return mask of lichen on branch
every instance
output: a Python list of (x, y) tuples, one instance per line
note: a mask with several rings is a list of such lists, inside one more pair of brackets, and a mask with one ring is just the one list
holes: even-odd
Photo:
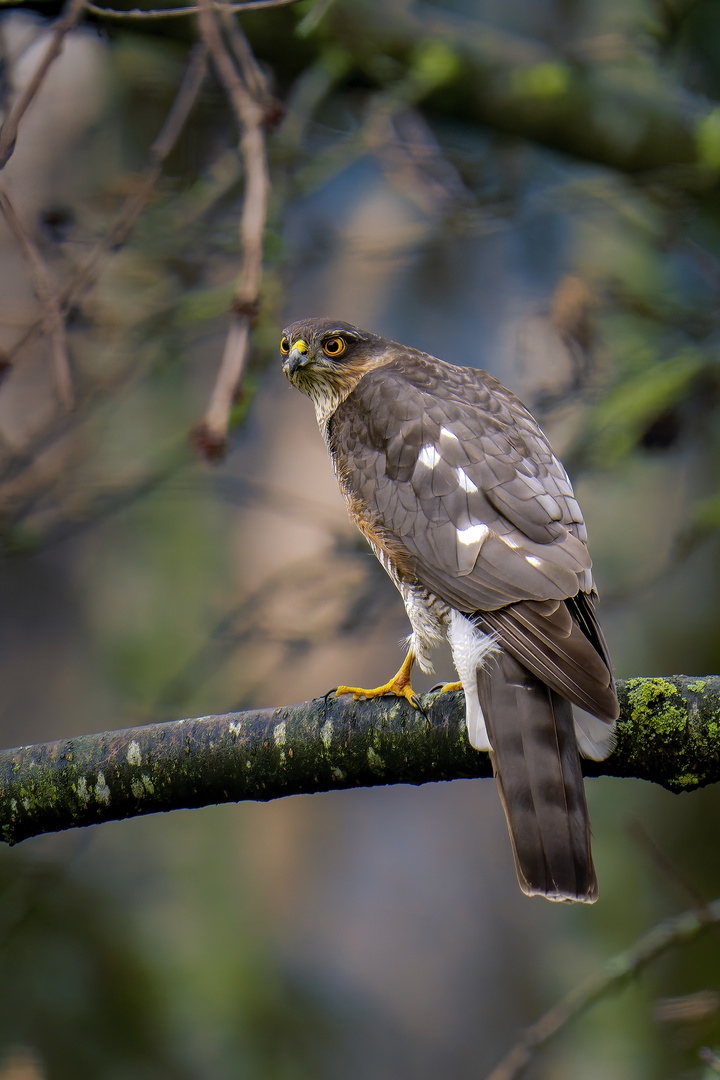
[[(493, 775), (488, 755), (472, 749), (465, 734), (463, 693), (425, 694), (421, 712), (402, 699), (384, 698), (364, 702), (332, 695), (297, 705), (179, 720), (0, 751), (0, 838), (11, 845), (38, 834), (158, 812), (238, 800), (264, 801), (295, 794), (398, 783), (412, 784)], [(653, 781), (675, 792), (691, 790), (720, 780), (720, 676), (640, 678), (617, 682), (621, 709), (616, 749), (605, 762), (584, 761), (584, 774), (632, 777)]]

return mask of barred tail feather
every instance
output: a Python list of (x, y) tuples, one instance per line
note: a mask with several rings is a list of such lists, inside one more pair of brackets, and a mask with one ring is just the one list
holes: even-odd
[(596, 901), (597, 883), (590, 850), (590, 829), (571, 704), (535, 677), (529, 670), (504, 650), (477, 674), (479, 701), (486, 720), (495, 777), (508, 824), (520, 887), (529, 895), (541, 894), (552, 900)]

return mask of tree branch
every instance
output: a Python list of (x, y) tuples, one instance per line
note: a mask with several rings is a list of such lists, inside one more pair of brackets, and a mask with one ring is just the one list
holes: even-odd
[(229, 35), (236, 48), (237, 67), (223, 39), (220, 22), (212, 0), (201, 0), (198, 10), (197, 23), (200, 36), (212, 58), (217, 73), (235, 113), (240, 131), (240, 150), (245, 172), (245, 186), (240, 224), (241, 266), (232, 306), (230, 325), (220, 366), (205, 416), (194, 432), (195, 443), (209, 460), (224, 456), (232, 406), (247, 360), (251, 324), (258, 311), (258, 298), (262, 274), (263, 241), (269, 191), (269, 182), (264, 127), (267, 116), (268, 97), (264, 79), (250, 48), (237, 27)]
[[(462, 693), (425, 695), (424, 713), (412, 709), (404, 700), (387, 698), (359, 702), (331, 695), (303, 704), (175, 721), (0, 751), (0, 838), (11, 845), (34, 835), (167, 810), (244, 800), (265, 801), (294, 794), (398, 783), (420, 784), (424, 782), (493, 775), (488, 756), (473, 749), (466, 738)], [(622, 710), (616, 750), (606, 762), (583, 762), (586, 776), (610, 775), (651, 780), (675, 792), (691, 790), (720, 780), (720, 676), (640, 678), (617, 683)]]
[(484, 1080), (517, 1080), (541, 1049), (568, 1024), (600, 1000), (621, 989), (649, 964), (672, 947), (688, 944), (709, 926), (716, 926), (720, 921), (720, 899), (716, 899), (704, 906), (703, 911), (687, 911), (655, 926), (628, 949), (610, 959), (599, 973), (579, 984), (537, 1021), (526, 1029), (517, 1044)]
[(58, 292), (49, 269), (38, 247), (26, 230), (15, 209), (6, 185), (0, 180), (0, 210), (8, 226), (18, 242), (30, 269), (36, 294), (43, 310), (43, 325), (50, 338), (52, 359), (57, 396), (67, 412), (72, 408), (74, 399), (65, 321), (61, 308)]
[(14, 102), (7, 116), (0, 127), (0, 170), (6, 165), (14, 150), (21, 120), (40, 89), (50, 67), (62, 51), (65, 36), (73, 29), (81, 17), (85, 4), (85, 0), (69, 0), (60, 19), (56, 23), (44, 54), (28, 83)]
[(629, 173), (654, 172), (654, 177), (680, 189), (715, 181), (703, 177), (702, 122), (711, 112), (711, 104), (681, 88), (668, 77), (662, 64), (642, 66), (642, 76), (627, 78), (634, 47), (625, 45), (624, 63), (603, 61), (602, 55), (594, 56), (592, 42), (558, 48), (499, 27), (480, 18), (456, 17), (432, 4), (347, 4), (327, 16), (334, 41), (354, 54), (354, 43), (366, 38), (368, 13), (372, 12), (373, 39), (383, 51), (411, 68), (425, 42), (451, 52), (459, 68), (437, 89), (430, 81), (424, 98), (432, 96), (432, 111), (483, 125), (504, 135), (530, 140), (570, 155)]
[[(174, 8), (117, 10), (88, 2), (84, 5), (88, 11), (100, 17), (123, 20), (154, 19), (183, 17), (198, 13), (200, 7), (191, 5)], [(253, 10), (284, 6), (297, 2), (297, 0), (247, 0), (237, 3), (221, 3), (216, 1), (213, 6), (219, 10), (242, 13)]]
[(65, 309), (69, 308), (95, 280), (105, 259), (124, 245), (135, 223), (149, 200), (160, 177), (166, 160), (179, 138), (197, 98), (207, 72), (207, 51), (203, 43), (196, 43), (190, 50), (188, 62), (180, 87), (160, 130), (150, 149), (148, 162), (134, 190), (126, 199), (118, 218), (99, 241), (91, 255), (65, 289), (62, 299)]
[[(199, 92), (207, 71), (207, 57), (205, 47), (199, 43), (191, 49), (188, 64), (181, 85), (159, 133), (150, 149), (148, 162), (134, 190), (126, 199), (118, 217), (98, 242), (87, 260), (71, 278), (59, 295), (58, 300), (61, 315), (67, 313), (70, 308), (96, 280), (106, 259), (124, 245), (133, 226), (148, 201), (161, 174), (165, 161), (178, 139)], [(44, 325), (44, 320), (40, 319), (31, 324), (3, 356), (12, 361)]]

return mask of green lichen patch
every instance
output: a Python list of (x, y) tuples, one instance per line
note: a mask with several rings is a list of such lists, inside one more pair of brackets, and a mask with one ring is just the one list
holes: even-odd
[(645, 739), (651, 744), (665, 741), (683, 731), (687, 725), (687, 706), (681, 695), (673, 683), (663, 678), (647, 678), (628, 681), (628, 700), (630, 707), (632, 722), (636, 728), (643, 731)]
[(374, 772), (381, 775), (386, 771), (386, 766), (383, 760), (371, 746), (367, 749), (367, 759), (370, 769)]
[(672, 785), (670, 789), (678, 792), (695, 790), (698, 786), (698, 777), (696, 773), (688, 772), (689, 773), (678, 774), (672, 778)]
[(668, 760), (668, 741), (674, 744), (681, 740), (687, 728), (687, 709), (685, 703), (672, 682), (662, 678), (630, 679), (626, 685), (624, 717), (618, 724), (616, 753), (625, 759), (626, 775), (657, 776), (660, 782), (676, 791), (678, 775), (690, 771), (685, 761)]
[(97, 780), (95, 786), (95, 796), (98, 801), (106, 805), (109, 804), (111, 797), (110, 789), (106, 782), (104, 773), (101, 769), (97, 775)]
[(719, 719), (712, 711), (717, 709), (717, 695), (708, 691), (708, 680), (697, 680), (691, 684), (683, 675), (671, 678), (641, 678), (628, 680), (622, 693), (623, 717), (618, 726), (618, 741), (616, 754), (624, 760), (622, 775), (647, 777), (676, 792), (692, 790), (717, 778)]

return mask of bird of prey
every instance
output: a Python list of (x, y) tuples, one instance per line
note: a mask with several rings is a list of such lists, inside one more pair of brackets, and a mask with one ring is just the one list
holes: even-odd
[[(414, 663), (431, 672), (431, 648), (447, 636), (460, 681), (465, 694), (467, 731), (472, 746), (489, 752), (509, 829), (519, 883), (524, 892), (556, 900), (595, 901), (598, 887), (590, 850), (590, 831), (579, 753), (600, 760), (610, 752), (618, 706), (607, 646), (595, 614), (595, 592), (584, 521), (566, 472), (534, 418), (516, 396), (485, 371), (451, 365), (432, 356), (333, 319), (315, 318), (294, 322), (283, 331), (280, 345), (286, 377), (312, 400), (350, 514), (402, 595), (412, 628), (406, 660), (392, 680), (374, 689), (340, 686), (337, 692), (366, 698), (394, 693), (418, 705), (409, 677)], [(587, 711), (574, 718), (572, 703)]]

